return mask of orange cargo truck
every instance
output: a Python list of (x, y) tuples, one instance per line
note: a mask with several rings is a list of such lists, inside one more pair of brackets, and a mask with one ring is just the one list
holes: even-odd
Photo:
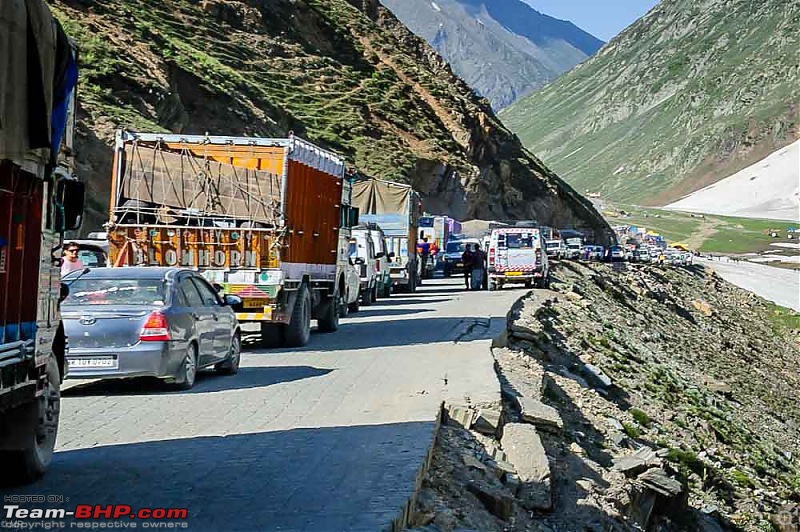
[(335, 331), (346, 301), (349, 228), (358, 223), (358, 210), (349, 205), (350, 188), (344, 177), (344, 161), (334, 154), (293, 136), (282, 139), (117, 132), (108, 231), (110, 263), (114, 266), (177, 266), (195, 269), (226, 293), (239, 295), (244, 303), (235, 309), (239, 322), (260, 322), (263, 344), (271, 346), (302, 346), (308, 342), (312, 319), (317, 319), (320, 332)]

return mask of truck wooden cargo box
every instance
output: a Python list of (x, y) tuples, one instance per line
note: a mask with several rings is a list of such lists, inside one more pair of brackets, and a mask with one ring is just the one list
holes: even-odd
[(293, 136), (285, 139), (133, 133), (121, 130), (117, 135), (108, 233), (111, 265), (180, 266), (196, 269), (227, 293), (240, 296), (244, 303), (235, 311), (240, 322), (261, 322), (262, 340), (269, 345), (304, 345), (308, 340), (311, 319), (318, 319), (322, 331), (336, 330), (341, 307), (350, 227), (357, 222), (357, 210), (350, 207), (344, 185), (344, 161), (334, 154)]

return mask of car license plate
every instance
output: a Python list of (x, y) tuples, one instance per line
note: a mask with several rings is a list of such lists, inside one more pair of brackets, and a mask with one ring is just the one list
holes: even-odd
[(118, 366), (118, 361), (117, 357), (88, 357), (84, 358), (67, 358), (68, 365), (70, 369), (87, 368), (107, 368), (116, 369)]
[(522, 272), (506, 272), (505, 275), (510, 277), (521, 276), (522, 276)]
[(265, 307), (267, 303), (264, 299), (260, 300), (256, 299), (257, 300), (244, 300), (243, 307), (249, 309), (259, 309)]

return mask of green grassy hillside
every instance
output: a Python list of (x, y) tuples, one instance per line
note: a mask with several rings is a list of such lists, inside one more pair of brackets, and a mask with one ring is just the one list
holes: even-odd
[(691, 0), (664, 0), (590, 59), (548, 86), (500, 113), (505, 123), (556, 172), (582, 192), (588, 189), (618, 201), (643, 204), (664, 204), (749, 165), (797, 138), (800, 91), (800, 2), (781, 0), (711, 0), (701, 3)]

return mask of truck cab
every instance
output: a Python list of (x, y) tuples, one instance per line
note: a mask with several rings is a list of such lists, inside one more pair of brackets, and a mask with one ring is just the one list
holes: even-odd
[(545, 246), (545, 242), (538, 228), (507, 227), (494, 229), (491, 234), (490, 245), (488, 252), (489, 290), (501, 289), (505, 284), (523, 284), (529, 288), (533, 286), (544, 288), (548, 286), (550, 278), (549, 264)]

